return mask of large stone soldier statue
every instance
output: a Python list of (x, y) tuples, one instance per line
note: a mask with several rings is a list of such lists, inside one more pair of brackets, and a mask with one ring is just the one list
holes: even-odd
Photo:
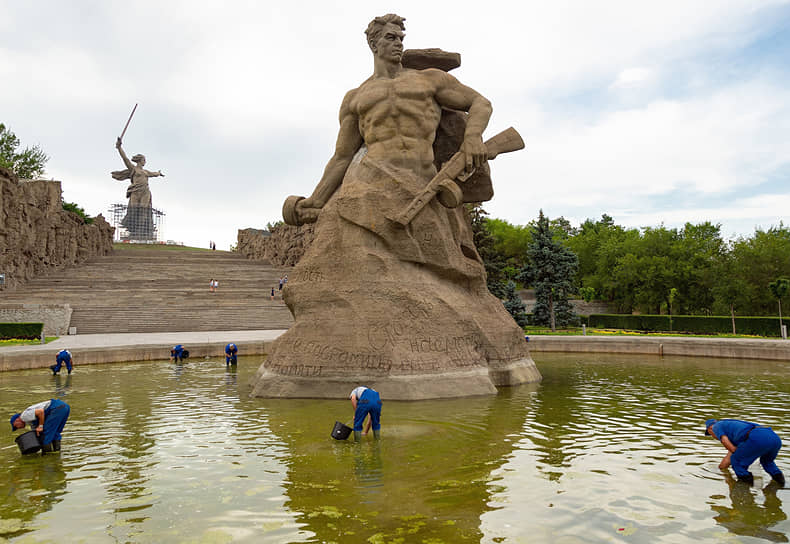
[[(315, 239), (295, 269), (283, 295), (296, 320), (292, 328), (277, 341), (255, 379), (254, 396), (313, 397), (345, 397), (349, 383), (364, 382), (389, 399), (422, 399), (496, 393), (496, 387), (541, 380), (520, 330), (498, 299), (487, 291), (483, 264), (474, 246), (462, 192), (451, 179), (465, 170), (464, 179), (496, 155), (481, 139), (492, 111), (490, 101), (443, 70), (432, 68), (418, 70), (403, 67), (404, 18), (391, 14), (373, 19), (365, 33), (374, 58), (373, 75), (345, 96), (340, 109), (340, 128), (334, 153), (310, 198), (289, 197), (284, 207), (284, 219), (293, 225), (316, 221)], [(459, 152), (451, 160), (456, 169), (445, 179), (437, 174), (433, 146), (444, 108), (468, 113)]]

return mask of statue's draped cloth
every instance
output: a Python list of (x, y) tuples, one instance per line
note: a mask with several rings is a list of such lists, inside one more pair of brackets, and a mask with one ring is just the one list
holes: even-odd
[(152, 206), (152, 199), (147, 175), (136, 175), (133, 168), (110, 172), (113, 178), (120, 181), (128, 179), (130, 183), (126, 191), (126, 196), (129, 200), (126, 214), (120, 224), (136, 239), (154, 239), (154, 226)]
[(497, 298), (486, 289), (484, 266), (474, 246), (471, 229), (463, 208), (447, 209), (434, 198), (405, 229), (387, 218), (398, 215), (428, 182), (431, 176), (419, 179), (414, 172), (366, 157), (363, 149), (356, 156), (337, 191), (323, 208), (316, 224), (315, 239), (293, 271), (284, 290), (284, 299), (294, 315), (295, 324), (274, 343), (269, 355), (255, 377), (253, 395), (272, 397), (346, 397), (352, 384), (364, 383), (391, 399), (437, 398), (496, 393), (495, 385), (510, 385), (541, 380), (529, 353), (522, 332)]

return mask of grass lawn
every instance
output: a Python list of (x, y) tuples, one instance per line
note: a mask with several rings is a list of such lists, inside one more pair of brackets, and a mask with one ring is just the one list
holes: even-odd
[[(4, 346), (21, 345), (35, 345), (41, 343), (40, 339), (0, 339), (0, 347)], [(60, 337), (54, 336), (45, 338), (45, 344), (55, 340)]]

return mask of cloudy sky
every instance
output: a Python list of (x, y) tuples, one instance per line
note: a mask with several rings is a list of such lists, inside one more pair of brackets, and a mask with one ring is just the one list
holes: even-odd
[(371, 73), (372, 63), (363, 32), (372, 17), (393, 11), (407, 18), (406, 48), (438, 47), (462, 53), (462, 66), (452, 74), (493, 101), (494, 111), (486, 137), (514, 125), (528, 143), (526, 151), (501, 156), (491, 165), (496, 196), (485, 206), (492, 216), (523, 225), (536, 217), (540, 208), (550, 217), (565, 216), (574, 224), (606, 213), (625, 226), (681, 226), (687, 221), (720, 223), (727, 238), (790, 221), (790, 0), (608, 1), (437, 2), (352, 0), (342, 2), (180, 1), (0, 0), (0, 119), (27, 145), (39, 144), (51, 157), (46, 175), (62, 181), (65, 200), (81, 204), (91, 216), (105, 212), (112, 203), (125, 202), (125, 183), (113, 180), (108, 173), (123, 167), (114, 145), (135, 103), (140, 104), (123, 142), (128, 155), (145, 153), (149, 170), (161, 169), (167, 177), (151, 179), (154, 206), (165, 212), (164, 238), (204, 247), (213, 239), (221, 250), (235, 243), (237, 228), (260, 227), (280, 219), (282, 201), (290, 194), (310, 195), (335, 147), (340, 99)]

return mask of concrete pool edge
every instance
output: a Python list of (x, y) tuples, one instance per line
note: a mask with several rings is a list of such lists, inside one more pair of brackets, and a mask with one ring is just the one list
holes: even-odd
[(784, 361), (790, 361), (790, 341), (778, 339), (764, 339), (677, 337), (583, 336), (538, 336), (529, 336), (529, 348), (531, 353), (552, 352), (577, 353), (603, 353), (671, 356), (686, 356)]
[(55, 354), (62, 349), (69, 349), (73, 355), (76, 366), (92, 364), (138, 361), (169, 360), (170, 348), (176, 344), (182, 344), (190, 353), (190, 358), (222, 357), (225, 344), (232, 342), (238, 346), (240, 355), (261, 355), (267, 352), (272, 341), (286, 331), (283, 330), (258, 330), (250, 331), (173, 332), (163, 333), (100, 334), (64, 336), (47, 344), (42, 345), (0, 346), (0, 372), (48, 367), (55, 363)]
[[(44, 345), (0, 346), (0, 372), (48, 367), (54, 363), (55, 355), (60, 349), (70, 349), (77, 365), (156, 360), (168, 360), (171, 346), (179, 343), (184, 345), (193, 358), (221, 357), (225, 345), (230, 342), (237, 343), (241, 355), (261, 355), (267, 353), (271, 342), (286, 330), (179, 332), (64, 336)], [(655, 337), (552, 336), (530, 335), (529, 352), (602, 353), (730, 358), (783, 361), (790, 361), (790, 341), (766, 339)]]

